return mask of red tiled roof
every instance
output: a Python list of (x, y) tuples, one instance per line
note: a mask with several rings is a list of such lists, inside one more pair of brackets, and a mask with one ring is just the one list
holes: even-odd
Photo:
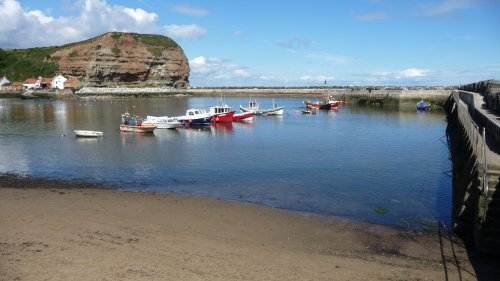
[(27, 79), (22, 83), (27, 84), (34, 84), (36, 83), (38, 79), (30, 78)]
[(53, 79), (54, 78), (42, 78), (42, 83), (45, 82), (47, 84), (51, 84)]

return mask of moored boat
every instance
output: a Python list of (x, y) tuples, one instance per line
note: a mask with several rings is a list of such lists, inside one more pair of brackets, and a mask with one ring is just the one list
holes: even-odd
[(209, 125), (211, 122), (213, 116), (208, 113), (204, 110), (198, 109), (189, 109), (186, 111), (186, 115), (182, 116), (174, 117), (183, 125)]
[(273, 101), (273, 107), (270, 109), (260, 109), (260, 105), (258, 101), (256, 100), (252, 100), (252, 98), (249, 102), (249, 106), (248, 107), (244, 107), (240, 105), (240, 111), (243, 112), (252, 112), (256, 115), (283, 115), (284, 110), (284, 106), (277, 106), (274, 102), (274, 98)]
[(83, 130), (74, 130), (75, 136), (78, 137), (85, 137), (92, 138), (101, 137), (103, 136), (103, 132), (99, 131)]
[(127, 113), (123, 114), (122, 115), (122, 121), (120, 125), (120, 130), (123, 132), (149, 133), (153, 133), (154, 131), (157, 127), (156, 125), (145, 124), (145, 125), (142, 124), (143, 120), (141, 117)]
[(212, 122), (232, 122), (235, 111), (231, 111), (231, 107), (230, 107), (226, 104), (217, 104), (219, 105), (209, 107), (209, 114), (212, 115)]
[(431, 105), (427, 103), (422, 100), (416, 104), (418, 105), (416, 106), (417, 110), (430, 110), (431, 106)]
[(314, 102), (309, 100), (304, 102), (306, 104), (306, 108), (309, 109), (314, 109), (312, 108), (318, 109), (329, 110), (333, 108), (337, 108), (338, 107), (340, 102), (337, 100), (332, 96), (329, 96), (320, 101), (314, 101)]
[(159, 129), (175, 129), (181, 126), (183, 124), (177, 120), (177, 119), (173, 117), (163, 116), (158, 117), (154, 116), (147, 116), (142, 123), (142, 125), (156, 125), (158, 130)]

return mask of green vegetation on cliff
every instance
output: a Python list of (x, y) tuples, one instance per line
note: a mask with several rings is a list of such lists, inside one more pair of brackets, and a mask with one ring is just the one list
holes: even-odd
[[(23, 81), (29, 78), (35, 78), (40, 76), (47, 77), (54, 77), (58, 72), (60, 65), (56, 62), (61, 58), (50, 56), (59, 50), (94, 41), (100, 40), (105, 34), (99, 36), (82, 41), (59, 46), (35, 48), (6, 50), (0, 49), (0, 77), (5, 76), (11, 81)], [(147, 34), (127, 33), (134, 37), (136, 41), (145, 44), (152, 55), (156, 58), (160, 57), (163, 51), (167, 49), (180, 47), (175, 41), (168, 37), (160, 35)], [(126, 33), (112, 32), (112, 38), (118, 43), (120, 39), (121, 35)], [(121, 52), (119, 43), (112, 48), (112, 51), (117, 57)], [(74, 51), (69, 54), (70, 58), (78, 56), (78, 52)]]
[(54, 77), (59, 67), (57, 62), (46, 62), (50, 55), (60, 48), (58, 47), (48, 47), (46, 48), (34, 48), (24, 49), (4, 50), (0, 49), (0, 76), (5, 75), (11, 81), (23, 81), (30, 77), (35, 78), (40, 76), (47, 77)]

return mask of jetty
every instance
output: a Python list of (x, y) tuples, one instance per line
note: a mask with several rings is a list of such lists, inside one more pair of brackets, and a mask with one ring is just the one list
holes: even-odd
[(458, 90), (454, 90), (444, 105), (448, 121), (447, 134), (453, 166), (452, 175), (452, 226), (454, 231), (472, 239), (479, 253), (492, 253), (498, 255), (500, 251), (500, 81), (485, 81), (462, 86)]
[(101, 88), (91, 87), (85, 87), (75, 92), (76, 96), (82, 98), (99, 98), (116, 97), (120, 98), (141, 97), (176, 96), (210, 96), (217, 97), (222, 96), (267, 97), (287, 97), (318, 98), (328, 96), (332, 96), (337, 99), (348, 103), (379, 106), (397, 104), (401, 102), (410, 102), (415, 103), (423, 99), (435, 105), (442, 105), (451, 93), (454, 88), (434, 87), (363, 87), (359, 86), (347, 87), (329, 87), (320, 87), (193, 87), (182, 89), (170, 87), (140, 88), (129, 88), (123, 87), (113, 88), (105, 87)]

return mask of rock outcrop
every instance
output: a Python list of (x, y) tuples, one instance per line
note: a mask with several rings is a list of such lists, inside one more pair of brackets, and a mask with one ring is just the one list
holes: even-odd
[(110, 32), (95, 38), (81, 42), (64, 46), (49, 57), (47, 61), (56, 61), (59, 66), (59, 73), (65, 76), (78, 78), (84, 87), (118, 87), (122, 86), (133, 87), (167, 87), (184, 88), (189, 86), (189, 66), (188, 61), (181, 47), (171, 39), (165, 36), (128, 33)]

